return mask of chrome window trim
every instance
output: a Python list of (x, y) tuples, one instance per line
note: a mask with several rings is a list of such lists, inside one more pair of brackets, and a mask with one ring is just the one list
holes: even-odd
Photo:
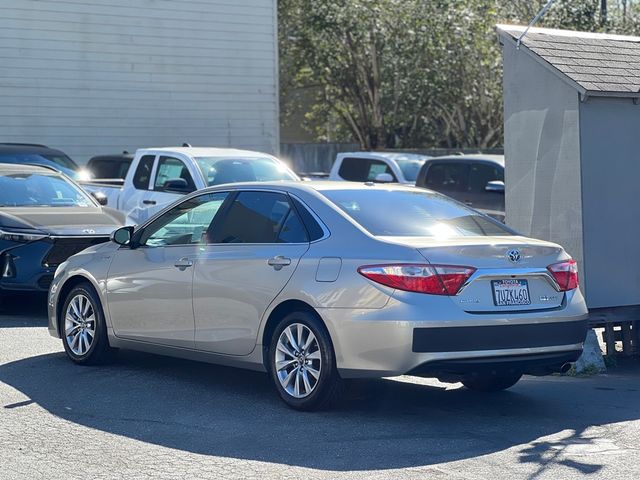
[(460, 295), (468, 285), (479, 279), (498, 279), (522, 277), (543, 277), (557, 292), (561, 291), (559, 286), (555, 279), (547, 269), (537, 268), (529, 268), (527, 269), (480, 269), (475, 271), (464, 283), (456, 295)]

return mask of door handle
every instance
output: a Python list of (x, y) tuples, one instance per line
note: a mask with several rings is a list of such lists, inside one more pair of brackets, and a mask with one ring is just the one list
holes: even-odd
[(464, 202), (465, 205), (469, 206), (473, 206), (473, 202), (466, 200)]
[(179, 259), (175, 262), (174, 266), (183, 271), (187, 268), (193, 266), (193, 261), (186, 257), (184, 257)]
[(275, 270), (279, 270), (281, 269), (285, 266), (287, 266), (291, 264), (291, 259), (283, 256), (278, 255), (280, 256), (273, 257), (268, 260), (268, 265), (272, 266)]
[(143, 200), (142, 203), (146, 205), (156, 205), (157, 202), (153, 200)]

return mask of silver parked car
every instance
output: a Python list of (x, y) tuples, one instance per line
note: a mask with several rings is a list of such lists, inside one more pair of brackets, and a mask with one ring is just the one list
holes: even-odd
[(319, 409), (337, 398), (345, 379), (410, 374), (463, 382), (470, 390), (495, 391), (513, 386), (524, 373), (542, 375), (563, 370), (580, 355), (586, 333), (587, 310), (578, 286), (576, 264), (559, 245), (521, 237), (500, 223), (438, 193), (412, 187), (338, 182), (272, 182), (223, 185), (199, 191), (168, 207), (139, 228), (123, 227), (115, 232), (110, 243), (92, 247), (70, 258), (58, 268), (49, 295), (49, 332), (62, 340), (68, 357), (79, 365), (105, 362), (116, 348), (129, 348), (270, 372), (282, 400), (297, 409)]

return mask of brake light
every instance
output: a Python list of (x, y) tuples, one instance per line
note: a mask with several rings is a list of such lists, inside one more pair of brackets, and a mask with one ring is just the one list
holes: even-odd
[(406, 291), (437, 295), (445, 295), (449, 296), (456, 295), (462, 286), (477, 269), (470, 267), (442, 265), (414, 264), (387, 264), (385, 265), (368, 265), (358, 268), (358, 272), (365, 277), (377, 283), (397, 289)]
[(575, 260), (571, 259), (569, 260), (550, 265), (547, 268), (554, 278), (560, 288), (560, 291), (568, 291), (577, 288), (579, 284), (577, 264)]

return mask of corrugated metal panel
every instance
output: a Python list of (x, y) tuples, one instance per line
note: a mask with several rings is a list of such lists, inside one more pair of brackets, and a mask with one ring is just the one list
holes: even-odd
[[(577, 92), (529, 56), (524, 55), (511, 44), (505, 44), (503, 49), (504, 57), (504, 83), (506, 218), (507, 224), (522, 234), (559, 243), (579, 262), (582, 279), (585, 280), (582, 229), (583, 215), (580, 164), (579, 101)], [(589, 293), (590, 286), (583, 284)]]
[(275, 0), (0, 0), (0, 141), (44, 143), (64, 150), (81, 163), (91, 156), (150, 146), (175, 145), (187, 141), (194, 145), (231, 146), (276, 152), (278, 148), (278, 101)]

